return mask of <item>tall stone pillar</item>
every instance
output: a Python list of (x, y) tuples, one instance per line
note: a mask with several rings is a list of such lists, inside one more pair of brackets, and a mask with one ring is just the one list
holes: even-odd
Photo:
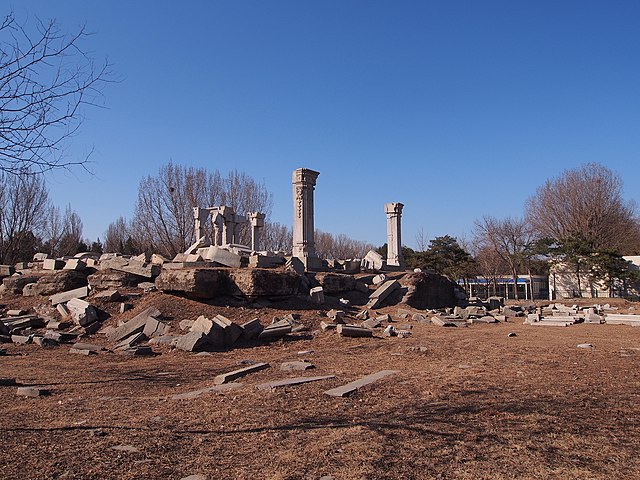
[(193, 212), (195, 223), (195, 232), (197, 241), (205, 236), (205, 230), (204, 225), (209, 215), (209, 211), (205, 208), (193, 207)]
[(404, 268), (405, 264), (401, 249), (402, 245), (401, 240), (401, 220), (402, 210), (404, 206), (402, 203), (385, 203), (385, 211), (387, 218), (387, 266)]
[(314, 235), (314, 190), (319, 172), (304, 168), (300, 168), (293, 171), (292, 179), (293, 191), (293, 205), (294, 209), (293, 222), (293, 244), (292, 255), (302, 261), (307, 270), (321, 267), (321, 262), (318, 258), (315, 248)]
[(264, 226), (265, 213), (252, 212), (248, 214), (248, 218), (251, 226), (251, 250), (254, 252), (260, 251), (261, 247), (260, 236), (262, 229)]

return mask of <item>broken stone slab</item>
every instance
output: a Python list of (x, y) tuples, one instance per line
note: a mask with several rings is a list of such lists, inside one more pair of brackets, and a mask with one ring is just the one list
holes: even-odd
[(135, 333), (142, 332), (144, 329), (147, 321), (151, 318), (155, 319), (161, 315), (160, 311), (154, 307), (149, 307), (136, 316), (107, 335), (108, 339), (113, 342), (117, 342)]
[(333, 309), (326, 313), (328, 318), (332, 319), (336, 323), (344, 323), (345, 312), (341, 310), (337, 310)]
[(7, 317), (0, 319), (11, 332), (28, 328), (40, 328), (45, 325), (45, 321), (41, 318), (35, 315), (24, 315), (26, 316), (14, 317)]
[(259, 362), (249, 366), (231, 371), (226, 373), (217, 375), (214, 379), (214, 384), (219, 385), (228, 383), (252, 373), (263, 370), (271, 366), (267, 363), (263, 362)]
[(225, 345), (225, 336), (222, 327), (213, 320), (215, 319), (210, 319), (202, 315), (193, 323), (190, 329), (190, 332), (200, 332), (207, 336), (207, 339), (210, 346), (220, 348)]
[(189, 400), (197, 398), (203, 394), (212, 393), (224, 393), (230, 391), (236, 390), (242, 387), (242, 384), (238, 383), (226, 383), (193, 391), (187, 392), (180, 394), (176, 394), (171, 396), (171, 400)]
[(384, 267), (385, 263), (383, 257), (377, 252), (373, 250), (369, 250), (361, 262), (361, 268), (365, 270), (374, 271), (380, 270)]
[(24, 387), (18, 387), (16, 394), (17, 396), (21, 396), (35, 398), (47, 395), (50, 393), (48, 389), (35, 387), (30, 387), (26, 386)]
[(291, 386), (312, 382), (320, 381), (328, 379), (335, 378), (335, 375), (325, 375), (327, 376), (304, 377), (299, 377), (291, 378), (280, 380), (272, 381), (261, 384), (257, 386), (258, 389), (263, 390), (271, 390), (282, 387)]
[(367, 328), (351, 325), (338, 324), (336, 328), (338, 335), (345, 337), (373, 337), (373, 331)]
[(84, 356), (95, 355), (97, 354), (97, 352), (90, 350), (86, 350), (78, 349), (71, 347), (68, 353), (71, 354), (86, 355)]
[(202, 257), (213, 262), (217, 263), (222, 266), (234, 268), (240, 268), (242, 265), (242, 257), (238, 255), (220, 247), (216, 246), (210, 246), (206, 251), (205, 255)]
[(402, 319), (406, 319), (412, 317), (413, 313), (413, 312), (410, 311), (405, 309), (398, 309), (397, 314), (398, 318)]
[(0, 265), (0, 278), (2, 278), (10, 276), (14, 274), (15, 272), (15, 267), (10, 265)]
[(245, 340), (251, 340), (257, 338), (264, 329), (259, 319), (255, 318), (241, 325), (242, 333), (241, 338)]
[(466, 325), (466, 321), (463, 321), (459, 319), (454, 319), (446, 317), (441, 317), (436, 315), (431, 317), (431, 323), (438, 326), (447, 327), (456, 327)]
[(377, 317), (375, 318), (381, 322), (392, 322), (391, 316), (389, 314), (385, 314)]
[(640, 315), (628, 314), (611, 314), (609, 313), (605, 315), (605, 323), (613, 325), (623, 325), (640, 326)]
[(376, 318), (377, 319), (368, 319), (361, 323), (361, 326), (368, 329), (372, 329), (377, 328), (381, 326), (381, 322), (380, 320)]
[(28, 312), (26, 310), (18, 309), (11, 309), (6, 312), (6, 316), (13, 317), (21, 317), (27, 315)]
[(105, 347), (97, 345), (86, 343), (81, 342), (77, 342), (72, 345), (72, 348), (78, 350), (87, 350), (92, 351), (98, 353), (96, 352), (106, 351)]
[(227, 318), (222, 315), (218, 314), (213, 319), (214, 323), (222, 330), (224, 337), (223, 342), (225, 346), (230, 346), (234, 344), (242, 334), (242, 328), (234, 322)]
[(395, 375), (400, 372), (396, 370), (383, 370), (376, 373), (365, 376), (357, 380), (336, 388), (325, 391), (324, 394), (335, 397), (344, 397), (352, 393), (365, 386), (391, 375)]
[(287, 323), (287, 325), (278, 326), (276, 325), (270, 325), (263, 330), (258, 336), (258, 339), (265, 339), (276, 338), (285, 336), (290, 333), (292, 333), (292, 326)]
[(176, 348), (185, 351), (190, 352), (194, 352), (203, 351), (207, 349), (211, 346), (209, 337), (202, 332), (196, 331), (192, 331), (179, 337), (176, 343)]
[(28, 284), (33, 283), (38, 281), (39, 277), (32, 275), (23, 275), (16, 274), (2, 279), (2, 283), (8, 293), (21, 294), (23, 293), (24, 287)]
[(85, 269), (87, 265), (85, 261), (80, 259), (74, 258), (66, 261), (63, 268), (65, 270), (74, 270), (81, 271)]
[[(117, 302), (121, 300), (122, 296), (117, 289), (110, 289), (98, 292), (93, 296), (93, 299), (98, 299), (110, 302)], [(120, 312), (123, 313), (125, 312)]]
[(85, 327), (97, 321), (98, 320), (98, 316), (97, 312), (93, 306), (87, 302), (78, 298), (73, 298), (66, 303), (66, 306), (70, 313), (71, 318), (79, 325)]
[(379, 308), (383, 301), (394, 291), (400, 287), (400, 283), (396, 280), (388, 280), (381, 285), (378, 289), (370, 295), (370, 300), (367, 304), (367, 308), (372, 309)]
[(145, 281), (146, 277), (137, 275), (130, 273), (106, 268), (88, 276), (87, 280), (91, 288), (96, 290), (103, 289), (111, 289), (135, 287), (141, 282)]
[(412, 315), (412, 320), (422, 323), (424, 323), (428, 320), (426, 316), (422, 314), (418, 313), (416, 313)]
[(368, 310), (364, 310), (360, 312), (355, 316), (356, 320), (361, 320), (363, 321), (368, 319), (369, 318), (369, 314)]
[(56, 340), (48, 337), (42, 336), (33, 336), (32, 341), (32, 343), (37, 345), (41, 347), (54, 347), (59, 345), (59, 342)]
[(60, 303), (56, 305), (56, 309), (62, 317), (64, 319), (69, 318), (71, 315), (70, 311), (64, 303)]
[(131, 346), (133, 347), (124, 348), (117, 350), (121, 355), (132, 356), (151, 356), (155, 355), (155, 353), (150, 346)]
[(164, 335), (168, 333), (170, 329), (170, 325), (161, 322), (155, 318), (151, 317), (146, 320), (145, 326), (143, 330), (143, 334), (148, 338), (152, 338), (156, 336)]
[(320, 321), (320, 327), (322, 331), (333, 330), (337, 327), (338, 324), (333, 322)]
[(318, 304), (322, 304), (325, 302), (325, 298), (323, 288), (322, 286), (318, 286), (310, 289), (310, 296), (312, 301)]
[(385, 274), (378, 274), (373, 277), (372, 280), (373, 285), (379, 285), (383, 283), (387, 280), (387, 278)]
[(150, 339), (148, 343), (152, 345), (175, 346), (177, 342), (179, 337), (174, 335), (161, 335)]
[(158, 276), (161, 270), (161, 266), (156, 264), (147, 263), (132, 259), (126, 259), (122, 257), (115, 257), (110, 259), (100, 261), (100, 269), (109, 269), (121, 271), (142, 277), (151, 278)]
[(31, 343), (32, 337), (33, 336), (27, 335), (19, 335), (13, 334), (15, 335), (11, 335), (11, 341), (16, 344), (27, 344)]
[(45, 270), (60, 270), (64, 268), (65, 262), (61, 260), (55, 259), (45, 259), (43, 262), (42, 269)]
[(132, 347), (137, 344), (142, 342), (147, 339), (146, 335), (142, 332), (138, 332), (127, 337), (123, 340), (118, 343), (113, 348), (117, 350), (120, 349), (124, 349)]
[(86, 298), (89, 294), (89, 286), (84, 286), (79, 288), (56, 294), (52, 295), (49, 299), (53, 307), (59, 304), (65, 303), (73, 299), (79, 299)]
[(290, 362), (285, 362), (281, 364), (281, 371), (304, 371), (315, 368), (315, 365), (310, 362), (306, 361), (288, 361)]
[(34, 262), (42, 262), (50, 257), (49, 256), (47, 253), (39, 252), (34, 254), (33, 259)]

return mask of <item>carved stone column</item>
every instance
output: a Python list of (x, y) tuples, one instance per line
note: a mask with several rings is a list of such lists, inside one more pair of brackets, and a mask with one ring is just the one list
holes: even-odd
[(261, 250), (261, 232), (264, 225), (265, 214), (257, 212), (249, 212), (248, 217), (251, 227), (251, 250), (254, 252)]
[(317, 268), (321, 263), (317, 256), (314, 239), (314, 190), (319, 172), (303, 168), (295, 169), (292, 176), (293, 194), (293, 205), (294, 209), (293, 222), (293, 244), (292, 255), (301, 260), (304, 264), (306, 269)]
[(385, 211), (387, 218), (387, 258), (386, 262), (388, 266), (404, 268), (405, 264), (401, 249), (402, 245), (401, 238), (401, 220), (402, 210), (404, 206), (402, 203), (385, 203)]

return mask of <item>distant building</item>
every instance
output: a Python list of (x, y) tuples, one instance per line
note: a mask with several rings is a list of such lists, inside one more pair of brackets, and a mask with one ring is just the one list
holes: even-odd
[[(617, 296), (622, 297), (638, 295), (638, 285), (623, 285), (621, 281), (611, 291), (601, 281), (595, 280), (586, 272), (580, 274), (579, 279), (577, 274), (564, 264), (556, 264), (550, 268), (548, 292), (550, 300), (580, 297), (593, 298)], [(631, 268), (640, 269), (640, 256), (624, 256), (623, 258), (632, 264)]]
[[(474, 297), (487, 298), (494, 295), (503, 297), (507, 299), (514, 299), (513, 287), (514, 281), (512, 277), (499, 277), (494, 280), (481, 277), (477, 277), (464, 280), (459, 280), (458, 283), (466, 292), (469, 297)], [(518, 298), (527, 300), (548, 299), (550, 294), (548, 289), (549, 283), (548, 277), (544, 275), (522, 275), (518, 277), (517, 284)]]

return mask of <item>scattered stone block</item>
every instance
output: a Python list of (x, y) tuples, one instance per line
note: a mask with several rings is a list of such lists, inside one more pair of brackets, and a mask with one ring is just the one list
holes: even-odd
[(87, 302), (78, 298), (74, 298), (69, 300), (66, 305), (70, 313), (71, 318), (79, 325), (85, 327), (97, 321), (98, 317), (97, 312), (93, 306)]
[(224, 338), (223, 341), (224, 346), (230, 346), (234, 344), (242, 334), (243, 331), (241, 327), (232, 321), (225, 317), (221, 315), (216, 315), (213, 320), (216, 325), (222, 330)]
[(61, 260), (53, 259), (44, 259), (42, 269), (45, 270), (60, 270), (64, 268), (65, 262)]
[(336, 328), (338, 324), (333, 322), (320, 321), (320, 327), (322, 331), (333, 330)]
[(129, 321), (116, 329), (106, 336), (110, 341), (117, 342), (135, 333), (142, 332), (146, 324), (147, 320), (151, 318), (155, 319), (161, 315), (160, 311), (154, 307), (149, 307)]
[(381, 270), (384, 266), (385, 263), (383, 257), (377, 252), (373, 250), (370, 250), (361, 261), (361, 268), (364, 270), (374, 271)]
[(132, 347), (137, 344), (143, 342), (147, 338), (145, 334), (141, 332), (138, 332), (127, 337), (123, 340), (118, 343), (114, 346), (114, 349), (124, 349)]
[(7, 316), (12, 317), (24, 316), (28, 313), (26, 310), (18, 309), (11, 309), (6, 312)]
[(397, 314), (398, 318), (402, 319), (406, 319), (411, 317), (413, 314), (412, 312), (405, 309), (398, 309)]
[(395, 375), (400, 372), (396, 370), (383, 370), (376, 373), (365, 376), (357, 380), (336, 388), (325, 391), (324, 394), (335, 397), (345, 397), (365, 386), (391, 375)]
[(106, 349), (102, 346), (79, 342), (72, 344), (72, 349), (83, 350), (87, 350), (92, 351), (97, 353), (98, 352), (103, 351)]
[(506, 336), (511, 337), (517, 337), (517, 333), (515, 332), (511, 332)]
[(396, 280), (388, 280), (381, 285), (377, 290), (370, 295), (370, 300), (367, 304), (367, 308), (374, 309), (380, 307), (383, 301), (394, 291), (400, 287), (400, 283)]
[(290, 362), (285, 362), (281, 364), (281, 371), (304, 371), (315, 368), (315, 365), (307, 361), (288, 361)]
[(361, 326), (368, 329), (372, 329), (377, 328), (381, 326), (381, 321), (377, 318), (373, 319), (368, 319), (361, 323)]
[(241, 325), (242, 331), (242, 338), (246, 340), (251, 340), (257, 338), (264, 329), (259, 319), (255, 318)]
[(35, 254), (34, 253), (33, 260), (35, 262), (42, 262), (50, 257), (49, 256), (47, 253), (40, 252)]
[(333, 309), (328, 312), (327, 313), (327, 317), (331, 319), (336, 323), (344, 323), (345, 312), (341, 310), (337, 310)]
[(362, 320), (363, 321), (368, 319), (369, 318), (369, 314), (368, 310), (363, 310), (354, 317), (358, 320)]
[(378, 274), (373, 277), (372, 282), (375, 285), (379, 285), (383, 283), (387, 280), (387, 278), (385, 274)]
[(242, 257), (236, 254), (217, 246), (210, 246), (207, 251), (204, 257), (208, 260), (215, 262), (222, 266), (234, 268), (240, 268), (242, 265)]
[(120, 313), (124, 313), (129, 310), (130, 310), (133, 308), (133, 304), (124, 302), (120, 304), (120, 310), (119, 308)]
[(62, 303), (68, 302), (73, 299), (79, 299), (86, 298), (89, 294), (89, 286), (85, 286), (79, 288), (64, 292), (63, 292), (50, 296), (51, 305), (55, 306)]
[(218, 375), (214, 378), (214, 382), (216, 385), (225, 384), (233, 381), (239, 378), (241, 378), (247, 375), (270, 367), (268, 363), (261, 362), (242, 368), (226, 373)]
[(348, 337), (373, 337), (373, 331), (367, 328), (351, 325), (338, 324), (336, 328), (337, 333), (341, 336)]
[(177, 342), (180, 337), (173, 335), (161, 335), (150, 339), (148, 343), (152, 345), (175, 346)]
[(41, 347), (54, 347), (59, 345), (59, 342), (55, 339), (43, 336), (33, 336), (32, 340), (32, 344), (33, 343)]
[(299, 377), (273, 381), (268, 382), (258, 385), (257, 388), (261, 390), (271, 390), (282, 387), (291, 386), (312, 382), (320, 381), (328, 379), (335, 378), (335, 375), (325, 375), (327, 376), (304, 377)]
[(126, 259), (122, 257), (114, 257), (103, 261), (101, 258), (100, 264), (100, 268), (103, 269), (109, 268), (113, 270), (121, 271), (142, 277), (151, 278), (158, 276), (160, 274), (161, 266), (156, 264), (150, 264), (133, 259)]
[(428, 318), (424, 315), (419, 313), (416, 313), (412, 315), (412, 320), (422, 323), (423, 323), (427, 322)]
[(592, 344), (588, 343), (582, 343), (584, 344), (579, 344), (578, 343), (577, 348), (586, 349), (591, 349), (595, 348)]
[(96, 351), (88, 350), (84, 350), (78, 349), (71, 347), (68, 353), (71, 354), (86, 355), (84, 356), (95, 355), (98, 353)]
[(23, 387), (18, 387), (16, 394), (18, 396), (30, 397), (35, 398), (42, 396), (48, 395), (50, 393), (48, 389), (35, 387), (30, 387), (27, 386)]
[(63, 318), (69, 318), (71, 315), (71, 313), (67, 306), (63, 303), (60, 303), (56, 305), (56, 309), (62, 317)]
[(276, 324), (270, 325), (263, 330), (258, 336), (259, 339), (267, 339), (283, 337), (292, 332), (292, 326), (288, 323), (285, 325), (280, 325)]
[(318, 304), (322, 304), (325, 302), (325, 298), (323, 288), (322, 286), (317, 286), (319, 287), (315, 287), (310, 290), (310, 296), (312, 301)]
[(151, 356), (155, 354), (150, 346), (131, 346), (133, 347), (124, 348), (119, 350), (119, 354), (130, 356)]
[(11, 335), (11, 341), (16, 344), (27, 344), (31, 343), (32, 337), (28, 335), (17, 335), (13, 334), (15, 335)]
[(110, 302), (117, 302), (121, 300), (122, 296), (117, 289), (107, 289), (109, 290), (104, 290), (96, 293), (93, 297), (94, 299), (98, 299)]
[(170, 325), (164, 323), (159, 321), (153, 317), (151, 317), (146, 321), (143, 333), (147, 338), (151, 338), (157, 336), (164, 335), (170, 331)]
[(202, 332), (198, 331), (192, 331), (180, 337), (176, 343), (176, 348), (186, 351), (191, 352), (196, 352), (205, 350), (211, 346), (209, 337)]
[(381, 322), (392, 322), (392, 320), (389, 314), (385, 314), (377, 317), (375, 318)]
[(81, 271), (85, 269), (86, 265), (85, 261), (84, 261), (80, 259), (74, 258), (66, 261), (63, 268), (65, 270), (74, 270)]

